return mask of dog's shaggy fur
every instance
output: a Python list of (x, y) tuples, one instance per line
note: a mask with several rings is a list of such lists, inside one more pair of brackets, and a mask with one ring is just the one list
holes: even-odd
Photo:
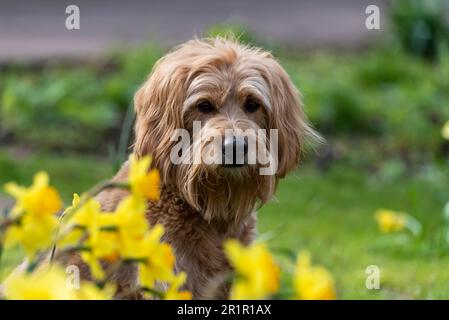
[[(149, 154), (153, 156), (153, 166), (160, 171), (162, 179), (161, 199), (156, 203), (149, 203), (147, 217), (151, 224), (162, 223), (166, 231), (163, 239), (173, 247), (176, 258), (176, 271), (185, 271), (188, 275), (185, 289), (190, 290), (195, 298), (226, 298), (228, 291), (224, 280), (230, 268), (222, 251), (222, 242), (229, 238), (236, 238), (246, 245), (252, 241), (256, 232), (256, 208), (272, 198), (279, 179), (283, 177), (298, 164), (305, 139), (315, 136), (303, 113), (299, 95), (287, 74), (271, 54), (260, 49), (242, 45), (236, 41), (218, 38), (207, 40), (192, 40), (177, 47), (158, 61), (149, 77), (135, 95), (134, 101), (136, 114), (134, 153), (139, 157)], [(226, 129), (278, 129), (278, 169), (275, 175), (259, 175), (259, 165), (247, 165), (237, 168), (227, 168), (219, 165), (189, 164), (174, 165), (170, 160), (170, 152), (175, 143), (170, 137), (175, 129), (183, 128), (191, 132), (194, 119), (202, 122), (202, 133), (206, 138), (212, 127), (222, 132)], [(103, 210), (112, 211), (126, 195), (126, 190), (106, 190), (98, 196)], [(136, 284), (136, 270), (126, 267), (115, 273), (121, 288), (124, 292)], [(254, 112), (247, 112), (243, 106), (248, 99), (254, 99), (261, 106)], [(87, 270), (77, 255), (63, 258), (65, 264), (79, 264), (86, 274)], [(214, 111), (205, 113), (198, 110), (198, 103), (208, 100), (214, 107)], [(127, 178), (129, 164), (125, 163), (113, 180), (122, 181)], [(192, 144), (208, 144), (207, 138), (199, 141), (194, 136)]]

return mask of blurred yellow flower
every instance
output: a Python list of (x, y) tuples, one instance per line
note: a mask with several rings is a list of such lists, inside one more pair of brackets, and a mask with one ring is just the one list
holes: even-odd
[(231, 290), (231, 299), (264, 299), (277, 292), (279, 288), (279, 278), (280, 270), (276, 263), (264, 244), (258, 243), (245, 247), (235, 240), (227, 240), (224, 245), (224, 249), (227, 256), (237, 275)]
[(122, 200), (118, 206), (115, 212), (116, 223), (119, 229), (119, 231), (122, 237), (142, 237), (148, 229), (149, 227), (145, 214), (146, 210), (146, 204), (144, 199), (131, 195)]
[(386, 209), (378, 209), (375, 213), (375, 218), (378, 224), (380, 230), (384, 233), (399, 231), (403, 230), (406, 224), (407, 217), (404, 213)]
[(79, 206), (80, 200), (79, 196), (75, 194), (73, 200), (72, 207), (67, 209), (66, 212), (69, 216), (68, 221), (64, 221), (64, 223), (61, 234), (61, 239), (57, 242), (60, 247), (81, 245), (87, 249), (81, 253), (81, 258), (89, 267), (93, 277), (98, 280), (103, 280), (105, 275), (100, 260), (111, 263), (117, 261), (120, 257), (120, 241), (116, 216), (115, 214), (108, 212), (102, 212), (101, 207), (97, 200), (91, 198), (86, 201), (82, 206), (77, 208), (75, 212), (70, 211), (75, 207)]
[[(74, 194), (72, 204), (73, 205), (64, 211), (64, 217), (67, 218), (62, 220), (62, 225), (60, 238), (57, 245), (61, 247), (70, 246), (74, 246), (80, 244), (82, 237), (87, 235), (87, 232), (95, 232), (99, 226), (97, 220), (102, 216), (100, 203), (94, 199), (90, 198), (79, 208), (80, 198), (77, 194)], [(78, 207), (74, 213), (72, 215), (72, 209)]]
[[(133, 195), (130, 195), (120, 202), (115, 212), (101, 212), (100, 204), (94, 199), (87, 200), (73, 215), (69, 217), (69, 221), (64, 226), (62, 234), (64, 235), (59, 242), (59, 246), (73, 246), (81, 243), (88, 249), (81, 256), (85, 262), (89, 265), (94, 278), (101, 280), (105, 277), (99, 259), (111, 263), (117, 261), (120, 257), (126, 259), (137, 259), (146, 258), (148, 254), (148, 246), (143, 239), (149, 227), (145, 214), (146, 208), (146, 202), (144, 198)], [(80, 199), (78, 195), (74, 195), (72, 207), (79, 206)], [(66, 212), (70, 215), (71, 209), (70, 207)]]
[(33, 258), (36, 253), (42, 249), (47, 249), (53, 242), (58, 220), (56, 215), (62, 206), (62, 202), (58, 193), (54, 188), (49, 186), (49, 178), (47, 173), (43, 172), (39, 172), (34, 177), (33, 184), (28, 188), (19, 186), (14, 183), (9, 183), (5, 185), (5, 191), (17, 199), (11, 214), (19, 220), (14, 224), (7, 229), (5, 239), (5, 245), (8, 247), (18, 244), (23, 246), (28, 257)]
[(447, 121), (442, 128), (441, 133), (443, 138), (447, 140), (449, 140), (449, 121)]
[(120, 256), (124, 259), (139, 259), (146, 258), (148, 254), (148, 249), (144, 238), (149, 229), (149, 225), (145, 215), (146, 211), (146, 203), (145, 199), (134, 195), (130, 195), (120, 202), (116, 210), (113, 214), (114, 218), (114, 223), (117, 227), (119, 246), (119, 250)]
[[(90, 228), (96, 227), (97, 222), (97, 218), (102, 215), (100, 203), (96, 199), (90, 198), (80, 207), (76, 211), (70, 218), (68, 222), (70, 224), (82, 227), (89, 229)], [(73, 206), (65, 211), (66, 212), (74, 207), (79, 205), (80, 200), (79, 196), (75, 194), (73, 201)]]
[(82, 259), (89, 267), (90, 272), (93, 279), (101, 281), (105, 279), (106, 275), (100, 262), (97, 257), (92, 254), (92, 252), (88, 251), (83, 251), (85, 252), (81, 252), (81, 257)]
[(294, 286), (297, 299), (312, 300), (332, 300), (336, 298), (334, 282), (332, 276), (324, 267), (311, 265), (311, 258), (309, 252), (303, 251), (298, 256), (294, 279)]
[(145, 156), (138, 160), (134, 155), (130, 155), (130, 166), (129, 181), (131, 188), (132, 193), (135, 195), (147, 198), (147, 199), (155, 201), (159, 199), (160, 195), (160, 179), (159, 172), (155, 169), (149, 170), (152, 160), (150, 156)]
[[(80, 201), (79, 195), (75, 193), (73, 196), (72, 205), (65, 210), (62, 215), (65, 219), (61, 219), (60, 226), (61, 230), (58, 236), (57, 243), (58, 247), (63, 248), (67, 246), (74, 246), (79, 244), (82, 238), (85, 234), (85, 230), (86, 222), (83, 226), (77, 219), (81, 216), (86, 216), (86, 209), (91, 207), (93, 203), (88, 203), (82, 208), (77, 208), (77, 216), (70, 216), (73, 209), (79, 205)], [(94, 204), (94, 206), (99, 207), (99, 204)]]
[(168, 281), (173, 277), (174, 257), (171, 247), (166, 243), (162, 243), (158, 245), (154, 245), (150, 252), (149, 256), (145, 262), (139, 264), (139, 279), (142, 286), (149, 288), (154, 288), (155, 284), (155, 281)]
[(94, 277), (99, 280), (103, 280), (104, 276), (101, 265), (99, 261), (100, 260), (110, 263), (113, 263), (119, 260), (120, 256), (119, 249), (120, 251), (120, 241), (118, 233), (114, 224), (115, 219), (114, 214), (98, 212), (91, 223), (88, 227), (88, 235), (86, 240), (84, 243), (88, 250), (80, 255), (89, 266)]
[[(97, 200), (91, 198), (79, 208), (77, 210), (69, 220), (67, 224), (67, 228), (72, 228), (72, 231), (76, 232), (78, 228), (87, 231), (84, 243), (90, 250), (95, 257), (100, 258), (106, 258), (116, 256), (118, 252), (119, 245), (118, 240), (118, 228), (115, 214), (108, 212), (102, 212), (101, 207)], [(79, 198), (75, 195), (73, 203), (78, 206)], [(70, 237), (70, 231), (68, 234), (70, 239), (80, 241), (75, 237)], [(73, 245), (77, 243), (72, 243)]]
[(11, 247), (17, 244), (22, 245), (27, 255), (30, 259), (33, 259), (38, 251), (48, 249), (53, 243), (55, 233), (58, 223), (58, 219), (53, 215), (40, 216), (30, 215), (24, 215), (20, 220), (20, 224), (14, 224), (7, 229), (5, 237), (5, 247)]
[[(150, 226), (146, 217), (147, 200), (158, 200), (160, 195), (159, 174), (156, 170), (150, 170), (151, 158), (147, 157), (137, 160), (132, 155), (129, 182), (131, 195), (122, 200), (114, 212), (102, 212), (100, 203), (93, 198), (82, 198), (76, 193), (73, 197), (72, 206), (66, 209), (60, 226), (56, 213), (61, 209), (62, 202), (56, 190), (49, 186), (49, 179), (47, 174), (43, 172), (36, 174), (32, 187), (25, 188), (12, 183), (5, 185), (5, 190), (17, 199), (13, 212), (14, 222), (6, 229), (5, 244), (9, 246), (20, 243), (30, 258), (34, 258), (39, 250), (49, 249), (56, 239), (59, 250), (70, 249), (79, 250), (81, 258), (89, 267), (93, 280), (104, 280), (107, 272), (106, 266), (122, 260), (138, 264), (139, 280), (143, 287), (154, 290), (157, 280), (167, 283), (168, 289), (164, 297), (168, 299), (191, 299), (191, 292), (179, 290), (187, 278), (183, 272), (177, 275), (173, 271), (175, 259), (171, 246), (160, 241), (165, 230), (162, 225)], [(115, 289), (109, 284), (100, 290), (94, 283), (83, 282), (78, 290), (66, 287), (66, 276), (62, 268), (56, 265), (51, 269), (40, 269), (36, 272), (18, 274), (9, 278), (7, 282), (6, 295), (7, 299), (112, 299)]]
[(4, 186), (5, 191), (16, 198), (16, 203), (12, 211), (14, 216), (25, 213), (37, 216), (54, 215), (62, 208), (62, 201), (56, 189), (50, 186), (49, 185), (49, 178), (47, 172), (38, 172), (34, 177), (32, 185), (28, 188), (20, 186), (12, 182), (8, 183)]
[(167, 300), (191, 300), (192, 296), (191, 292), (187, 291), (180, 291), (179, 288), (185, 283), (187, 275), (183, 272), (182, 271), (180, 274), (174, 275), (169, 284), (170, 285), (164, 297)]
[(114, 287), (110, 285), (106, 285), (104, 289), (98, 289), (93, 283), (82, 282), (79, 288), (69, 287), (66, 282), (67, 276), (62, 267), (55, 265), (50, 268), (39, 270), (33, 273), (18, 273), (8, 278), (5, 284), (5, 298), (11, 300), (98, 300), (111, 299), (114, 293)]
[(115, 293), (115, 286), (111, 284), (106, 284), (102, 289), (98, 288), (95, 284), (88, 282), (82, 282), (80, 288), (77, 292), (77, 300), (109, 300), (113, 298)]
[(172, 279), (175, 259), (171, 246), (167, 243), (159, 242), (164, 231), (162, 225), (157, 225), (150, 229), (150, 230), (143, 240), (146, 257), (144, 262), (139, 264), (139, 279), (142, 286), (149, 288), (153, 288), (155, 284), (155, 281), (168, 281)]
[(76, 291), (66, 288), (66, 276), (64, 272), (61, 268), (56, 267), (40, 270), (32, 274), (22, 273), (18, 273), (8, 278), (5, 284), (5, 295), (6, 299), (15, 300), (71, 300), (76, 299)]
[(90, 250), (94, 256), (100, 259), (104, 259), (111, 262), (118, 260), (119, 256), (120, 243), (120, 239), (117, 231), (111, 230), (103, 230), (100, 225), (99, 228), (91, 231), (85, 244)]

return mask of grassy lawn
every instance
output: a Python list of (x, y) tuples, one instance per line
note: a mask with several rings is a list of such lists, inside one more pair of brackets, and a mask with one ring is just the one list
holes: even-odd
[[(261, 209), (259, 215), (259, 231), (280, 230), (270, 243), (275, 247), (310, 250), (316, 261), (330, 268), (335, 276), (340, 298), (381, 299), (438, 298), (448, 298), (449, 262), (448, 250), (438, 241), (439, 231), (442, 221), (442, 208), (447, 197), (447, 185), (438, 187), (425, 184), (417, 178), (407, 178), (391, 182), (382, 182), (346, 166), (334, 168), (327, 172), (319, 172), (311, 167), (305, 167), (285, 180), (281, 184), (277, 194), (278, 200)], [(414, 239), (405, 235), (380, 235), (373, 217), (374, 210), (381, 207), (407, 211), (423, 223), (424, 231), (420, 239)], [(365, 285), (365, 268), (370, 265), (377, 265), (381, 272), (381, 290), (366, 290)]]
[(110, 177), (113, 173), (112, 166), (107, 158), (97, 157), (89, 155), (72, 153), (48, 153), (21, 151), (14, 149), (0, 151), (0, 184), (12, 181), (26, 185), (31, 184), (33, 175), (40, 170), (46, 170), (50, 175), (52, 184), (62, 193), (64, 200), (71, 201), (71, 197), (74, 192), (83, 192), (102, 180)]
[[(259, 211), (259, 230), (261, 234), (271, 232), (273, 236), (269, 243), (273, 250), (282, 248), (296, 252), (300, 249), (310, 250), (316, 263), (325, 265), (334, 274), (340, 298), (380, 299), (391, 298), (448, 298), (449, 265), (449, 249), (438, 240), (442, 221), (441, 209), (448, 198), (448, 183), (427, 183), (416, 177), (404, 177), (385, 182), (373, 175), (358, 171), (347, 165), (334, 165), (330, 170), (323, 172), (308, 164), (282, 182), (277, 193), (277, 198)], [(1, 151), (0, 156), (0, 184), (12, 180), (26, 184), (30, 183), (33, 173), (42, 169), (49, 172), (56, 187), (61, 191), (66, 202), (70, 201), (72, 192), (79, 192), (112, 175), (112, 167), (105, 158), (73, 154), (50, 154), (36, 153), (20, 154), (10, 151)], [(373, 218), (373, 212), (380, 207), (406, 211), (421, 221), (424, 228), (422, 236), (417, 240), (404, 234), (390, 235), (380, 234)], [(365, 285), (365, 267), (373, 264), (379, 266), (381, 273), (381, 290), (366, 290)], [(7, 251), (3, 263), (9, 269), (21, 260), (19, 251)]]

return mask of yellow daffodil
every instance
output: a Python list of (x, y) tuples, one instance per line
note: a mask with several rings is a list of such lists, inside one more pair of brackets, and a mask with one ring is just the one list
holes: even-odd
[(139, 274), (140, 282), (144, 287), (153, 288), (155, 284), (155, 281), (166, 281), (170, 280), (173, 274), (174, 260), (174, 256), (171, 247), (166, 243), (161, 243), (159, 244), (155, 244), (150, 252), (149, 256), (144, 263), (139, 264)]
[[(61, 230), (58, 236), (57, 244), (59, 248), (63, 248), (69, 246), (74, 246), (78, 245), (83, 237), (86, 233), (85, 228), (87, 225), (86, 221), (92, 211), (92, 208), (98, 209), (100, 204), (93, 202), (89, 202), (81, 208), (77, 208), (77, 216), (69, 216), (74, 208), (78, 206), (80, 202), (80, 198), (78, 194), (73, 194), (72, 206), (67, 208), (62, 215), (63, 219), (61, 221)], [(80, 216), (83, 218), (79, 221)]]
[(12, 214), (18, 221), (8, 228), (5, 238), (5, 243), (7, 247), (19, 244), (23, 246), (27, 254), (31, 259), (39, 250), (48, 248), (52, 243), (57, 225), (57, 219), (56, 214), (61, 209), (62, 203), (61, 199), (57, 191), (53, 187), (49, 186), (49, 178), (46, 172), (39, 172), (34, 177), (33, 184), (28, 188), (19, 186), (14, 183), (9, 183), (5, 185), (5, 191), (16, 198), (16, 203), (12, 210)]
[(148, 229), (149, 227), (145, 214), (146, 210), (146, 205), (145, 201), (141, 198), (131, 195), (124, 199), (119, 205), (115, 212), (116, 222), (120, 232), (124, 237), (142, 237)]
[[(66, 214), (69, 216), (68, 221), (64, 221), (64, 225), (61, 232), (61, 238), (58, 244), (60, 247), (82, 245), (88, 250), (82, 252), (81, 257), (89, 267), (93, 277), (98, 280), (103, 280), (105, 275), (100, 260), (111, 263), (119, 260), (120, 240), (118, 232), (117, 220), (115, 214), (108, 212), (101, 212), (101, 207), (97, 200), (90, 198), (80, 207), (78, 207), (80, 202), (79, 196), (75, 194), (73, 200), (72, 207), (66, 210)], [(77, 207), (75, 212), (70, 211)]]
[[(72, 207), (67, 208), (64, 213), (65, 219), (61, 220), (63, 225), (60, 234), (60, 238), (57, 245), (61, 247), (78, 245), (84, 236), (89, 235), (93, 235), (97, 234), (99, 228), (106, 223), (113, 224), (114, 222), (110, 215), (108, 216), (103, 216), (100, 204), (94, 199), (89, 199), (80, 207), (78, 207), (81, 198), (75, 193), (72, 203)], [(71, 211), (76, 207), (77, 207), (75, 212)], [(110, 219), (107, 221), (103, 220)]]
[(144, 197), (150, 200), (155, 201), (159, 200), (160, 192), (160, 179), (159, 172), (155, 169), (149, 170), (151, 163), (151, 156), (145, 156), (138, 160), (134, 155), (130, 155), (130, 161), (129, 184), (130, 184), (131, 190), (134, 195)]
[(98, 288), (95, 284), (88, 282), (82, 282), (80, 287), (77, 293), (77, 300), (109, 300), (113, 298), (115, 293), (115, 286), (111, 284), (106, 284), (102, 289)]
[(225, 252), (236, 272), (237, 276), (233, 284), (231, 291), (231, 299), (264, 299), (277, 292), (279, 288), (279, 268), (264, 244), (258, 243), (245, 247), (235, 240), (227, 240), (224, 245)]
[(100, 281), (105, 279), (106, 275), (103, 269), (103, 267), (97, 257), (92, 254), (92, 252), (88, 251), (83, 251), (85, 252), (81, 252), (81, 257), (84, 262), (88, 265), (92, 278)]
[(407, 218), (405, 213), (384, 209), (380, 209), (375, 212), (375, 218), (378, 224), (380, 230), (384, 233), (399, 231), (403, 230), (406, 224)]
[(449, 121), (447, 121), (442, 128), (441, 133), (443, 138), (447, 140), (449, 140)]
[(146, 203), (145, 199), (131, 194), (120, 203), (113, 215), (114, 219), (114, 223), (117, 227), (119, 240), (120, 254), (123, 259), (140, 259), (145, 258), (148, 254), (144, 237), (149, 228), (149, 224), (145, 215), (146, 209)]
[(23, 273), (19, 273), (12, 276), (5, 282), (5, 298), (11, 300), (72, 300), (77, 299), (76, 291), (71, 289), (66, 286), (66, 275), (62, 268), (54, 267), (41, 270), (31, 274)]
[[(87, 200), (83, 206), (77, 209), (70, 218), (63, 231), (64, 236), (59, 243), (62, 246), (74, 245), (79, 244), (82, 239), (84, 245), (88, 248), (88, 252), (83, 252), (82, 257), (85, 262), (90, 266), (92, 273), (96, 279), (103, 279), (104, 275), (103, 269), (99, 260), (110, 262), (115, 262), (121, 257), (125, 259), (136, 259), (145, 258), (148, 254), (147, 246), (143, 240), (145, 234), (148, 229), (148, 223), (145, 216), (146, 204), (145, 199), (131, 195), (120, 202), (119, 206), (114, 213), (105, 212), (101, 212), (100, 204), (94, 199)], [(72, 207), (78, 206), (80, 199), (76, 194), (73, 201)], [(65, 211), (70, 214), (72, 208)]]
[(173, 276), (172, 280), (170, 282), (169, 287), (167, 291), (164, 296), (164, 299), (169, 300), (191, 300), (192, 296), (191, 292), (187, 291), (180, 291), (179, 288), (185, 283), (187, 275), (186, 277), (186, 273), (182, 272), (178, 274)]
[(105, 275), (104, 275), (100, 260), (110, 263), (118, 262), (120, 256), (119, 252), (120, 248), (120, 241), (118, 233), (114, 226), (115, 218), (112, 214), (106, 213), (98, 213), (91, 224), (88, 227), (88, 235), (86, 240), (84, 243), (88, 249), (88, 251), (82, 253), (81, 256), (84, 261), (88, 264), (94, 278), (98, 280), (103, 280)]
[[(101, 207), (100, 203), (96, 200), (92, 198), (90, 198), (79, 208), (74, 212), (73, 216), (70, 217), (68, 223), (86, 228), (90, 228), (96, 225), (96, 220), (101, 214)], [(69, 214), (73, 208), (78, 206), (80, 202), (80, 198), (76, 193), (73, 199), (72, 206), (65, 211)]]
[(310, 253), (303, 251), (298, 256), (294, 279), (294, 286), (297, 299), (314, 300), (332, 300), (336, 298), (334, 282), (332, 276), (324, 267), (311, 265), (311, 260)]
[(32, 273), (19, 273), (15, 274), (8, 279), (5, 284), (5, 298), (11, 300), (102, 300), (111, 299), (115, 291), (113, 285), (108, 284), (102, 289), (97, 288), (94, 284), (86, 282), (81, 282), (78, 288), (76, 286), (71, 287), (67, 285), (67, 276), (62, 267), (55, 265), (50, 268), (46, 268)]
[(7, 230), (5, 238), (5, 246), (10, 247), (18, 244), (22, 245), (25, 250), (25, 252), (30, 259), (34, 258), (36, 253), (40, 250), (48, 249), (52, 245), (54, 238), (56, 227), (57, 229), (58, 220), (56, 216), (50, 215), (40, 217), (32, 215), (24, 215), (20, 220), (19, 224), (15, 224), (9, 227)]
[(143, 240), (146, 254), (145, 262), (139, 264), (139, 279), (142, 286), (149, 288), (153, 288), (155, 284), (155, 281), (168, 281), (172, 278), (175, 259), (171, 246), (166, 243), (161, 243), (160, 239), (164, 231), (163, 227), (161, 225), (157, 225), (152, 228)]
[[(89, 199), (73, 214), (65, 224), (62, 238), (60, 242), (61, 245), (76, 245), (81, 239), (82, 234), (86, 237), (84, 244), (88, 247), (95, 257), (100, 258), (105, 258), (117, 256), (119, 247), (118, 228), (115, 214), (107, 212), (101, 212), (101, 205), (94, 199)], [(75, 194), (73, 202), (73, 206), (79, 205), (79, 197)]]
[(112, 230), (103, 230), (100, 228), (90, 234), (87, 241), (85, 242), (87, 246), (93, 254), (95, 256), (100, 259), (104, 259), (108, 261), (112, 262), (116, 261), (119, 257), (120, 239), (117, 232)]
[(34, 177), (33, 184), (28, 188), (20, 186), (14, 183), (7, 183), (4, 188), (6, 192), (16, 198), (16, 203), (12, 211), (14, 215), (25, 213), (37, 216), (54, 215), (62, 208), (62, 201), (57, 191), (53, 187), (49, 186), (49, 178), (47, 172), (39, 172)]

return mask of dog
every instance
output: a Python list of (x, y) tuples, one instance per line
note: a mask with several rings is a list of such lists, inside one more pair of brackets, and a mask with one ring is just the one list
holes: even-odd
[[(152, 167), (159, 169), (161, 176), (161, 196), (159, 201), (148, 203), (147, 217), (151, 225), (159, 223), (165, 227), (164, 241), (172, 246), (176, 257), (175, 272), (183, 271), (187, 273), (187, 279), (183, 289), (191, 291), (194, 299), (215, 298), (224, 299), (228, 297), (229, 287), (225, 280), (231, 269), (224, 255), (222, 244), (227, 239), (234, 238), (247, 245), (252, 242), (256, 234), (256, 209), (273, 198), (279, 180), (296, 167), (300, 161), (306, 141), (319, 137), (310, 125), (304, 113), (299, 93), (287, 74), (272, 54), (261, 49), (241, 44), (235, 39), (222, 38), (192, 40), (178, 46), (161, 58), (155, 65), (150, 75), (134, 96), (136, 117), (133, 153), (138, 157), (152, 155)], [(270, 174), (260, 174), (260, 162), (248, 163), (248, 136), (241, 140), (239, 134), (229, 135), (224, 132), (245, 132), (259, 130), (276, 130), (275, 171)], [(214, 155), (223, 154), (230, 148), (235, 154), (225, 163), (206, 164), (202, 162), (186, 161), (174, 164), (173, 153), (184, 160), (187, 153), (203, 153), (213, 151)], [(109, 189), (96, 196), (104, 211), (112, 211), (127, 194), (126, 190)], [(136, 268), (125, 267), (117, 271), (115, 276), (121, 291), (135, 287), (137, 283)], [(181, 128), (193, 138), (183, 150), (176, 149), (177, 141), (172, 135)], [(77, 255), (64, 258), (64, 263), (78, 265), (84, 275), (88, 278), (88, 269)], [(117, 182), (126, 181), (130, 164), (125, 163), (113, 179)], [(257, 137), (264, 152), (273, 147), (271, 136)], [(221, 143), (211, 144), (211, 137), (219, 135)], [(243, 159), (235, 155), (243, 144)], [(194, 123), (200, 123), (198, 132), (194, 134)]]

